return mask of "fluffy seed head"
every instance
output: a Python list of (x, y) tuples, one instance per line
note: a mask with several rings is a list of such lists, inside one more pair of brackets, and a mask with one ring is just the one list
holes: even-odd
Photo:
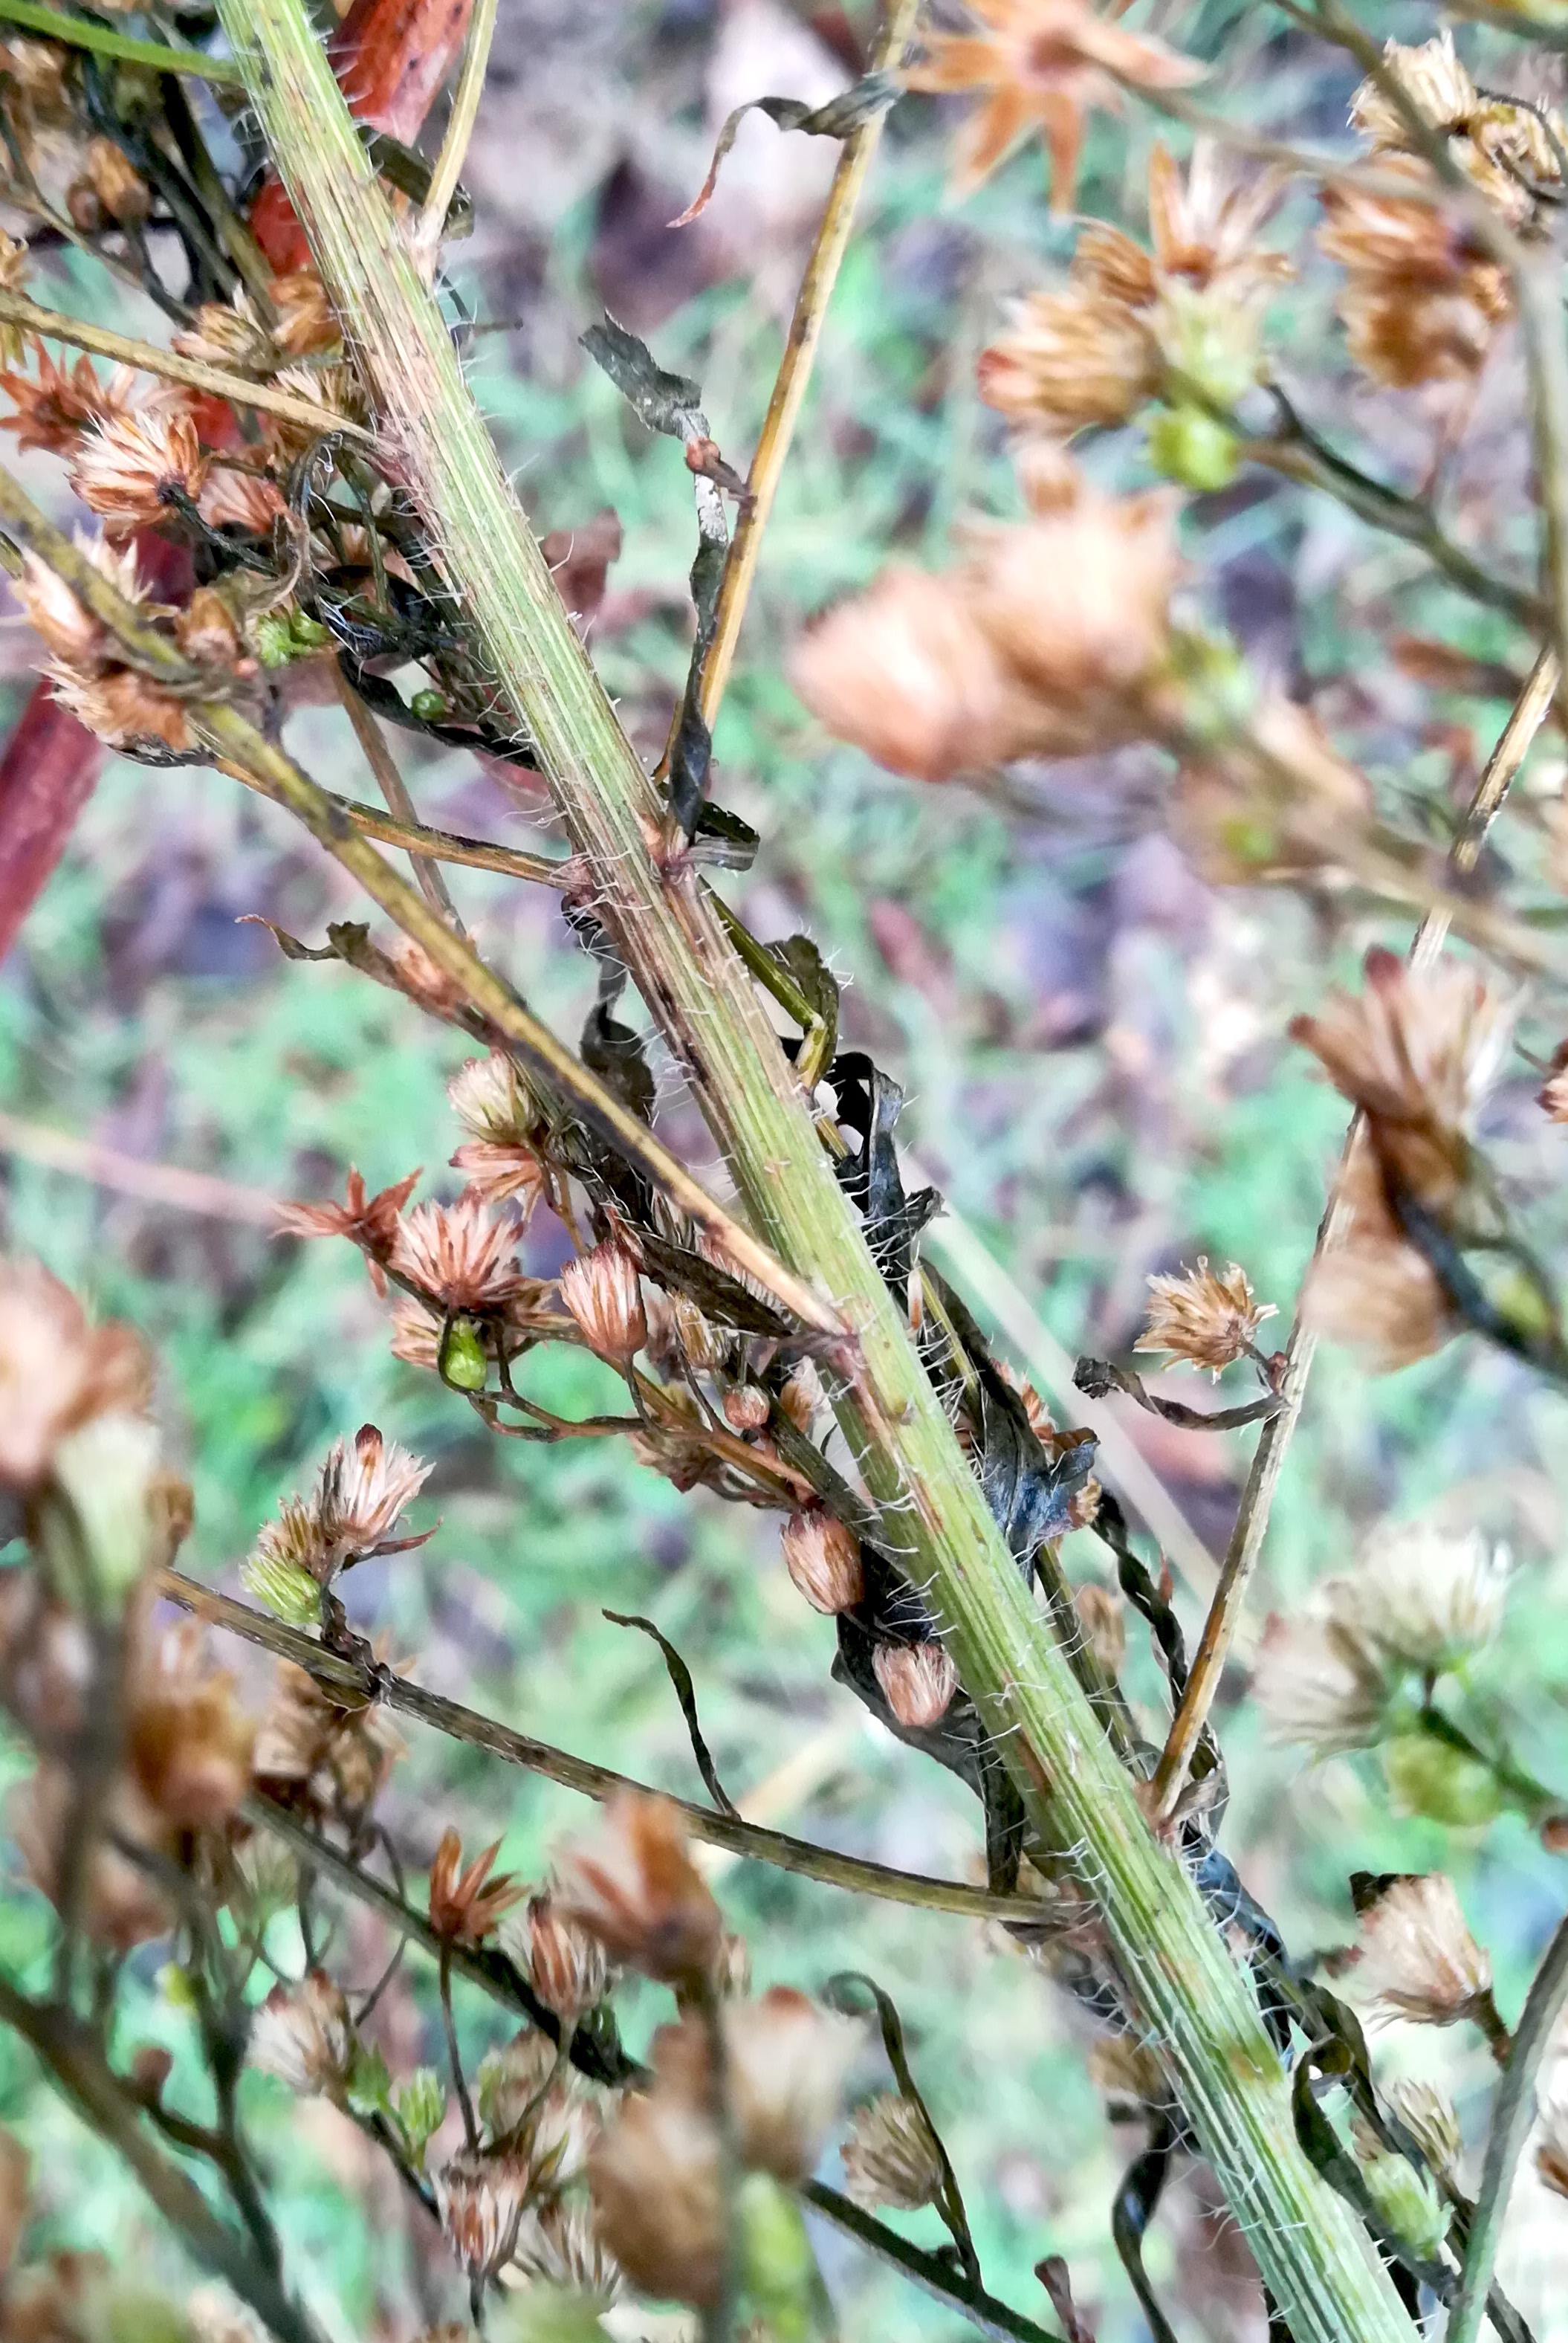
[(878, 1644), (872, 1657), (877, 1680), (895, 1718), (908, 1728), (920, 1729), (936, 1725), (946, 1713), (958, 1685), (957, 1669), (944, 1644), (935, 1639), (914, 1644)]
[(1397, 1878), (1362, 1915), (1359, 1944), (1346, 1961), (1357, 1996), (1382, 2019), (1405, 2018), (1417, 2023), (1449, 2026), (1474, 2016), (1490, 1999), (1493, 1979), (1490, 1958), (1470, 1933), (1452, 1881), (1442, 1873)]
[(1206, 1257), (1201, 1256), (1195, 1268), (1175, 1275), (1151, 1276), (1148, 1281), (1151, 1296), (1146, 1328), (1134, 1345), (1136, 1351), (1161, 1353), (1209, 1371), (1215, 1375), (1245, 1353), (1264, 1320), (1276, 1313), (1272, 1305), (1259, 1306), (1246, 1273), (1233, 1262), (1223, 1273), (1211, 1269)]
[(588, 2179), (598, 2237), (635, 2286), (657, 2298), (678, 2300), (701, 2308), (718, 2299), (722, 2276), (723, 2221), (719, 2143), (712, 2120), (682, 2093), (657, 2088), (651, 2092), (628, 2094), (589, 2155)]
[(527, 2161), (513, 2155), (463, 2151), (450, 2159), (432, 2175), (432, 2187), (442, 2230), (456, 2258), (471, 2279), (483, 2282), (492, 2278), (512, 2257), (532, 2178)]
[(627, 1248), (613, 1238), (602, 1242), (563, 1269), (559, 1281), (560, 1298), (588, 1344), (600, 1357), (625, 1368), (648, 1340), (648, 1322), (643, 1302), (638, 1264)]
[(821, 1508), (792, 1513), (781, 1533), (781, 1547), (789, 1576), (796, 1588), (817, 1611), (829, 1616), (851, 1609), (863, 1599), (865, 1586), (859, 1540), (849, 1527)]
[(1383, 1668), (1361, 1638), (1338, 1620), (1320, 1615), (1287, 1620), (1272, 1614), (1266, 1625), (1252, 1679), (1252, 1694), (1271, 1740), (1304, 1745), (1317, 1757), (1374, 1744), (1383, 1729), (1390, 1691)]
[(1506, 1548), (1491, 1544), (1477, 1530), (1463, 1535), (1447, 1534), (1432, 1523), (1418, 1522), (1382, 1530), (1369, 1541), (1355, 1578), (1331, 1582), (1322, 1590), (1334, 1616), (1400, 1664), (1434, 1672), (1455, 1665), (1490, 1644), (1501, 1625), (1513, 1564)]
[(171, 500), (178, 494), (196, 501), (206, 481), (211, 460), (202, 450), (193, 419), (184, 409), (166, 405), (105, 418), (81, 440), (71, 472), (71, 486), (85, 503), (116, 530), (126, 531), (166, 519)]
[(911, 2212), (937, 2200), (944, 2177), (938, 2145), (919, 2106), (900, 2094), (884, 2093), (858, 2108), (842, 2151), (846, 2192), (853, 2201), (870, 2210), (881, 2207)]
[(347, 2003), (341, 1990), (322, 1971), (313, 1969), (297, 1987), (278, 1984), (270, 1992), (253, 2019), (247, 2048), (249, 2064), (280, 2077), (300, 2095), (338, 2096), (347, 2080), (354, 2053), (354, 2036)]
[(538, 1893), (503, 1921), (499, 1936), (503, 1949), (532, 1984), (541, 2001), (569, 2027), (606, 1998), (613, 1973), (602, 1941), (580, 1923), (563, 1913), (548, 1893)]

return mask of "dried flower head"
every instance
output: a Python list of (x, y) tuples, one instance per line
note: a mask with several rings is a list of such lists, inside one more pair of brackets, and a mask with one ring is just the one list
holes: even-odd
[[(729, 1998), (721, 2013), (727, 2083), (740, 2160), (748, 2169), (764, 2171), (794, 2187), (810, 2175), (838, 2115), (845, 2074), (862, 2043), (859, 2025), (820, 2007), (792, 1987), (774, 1987), (756, 1999)], [(716, 2108), (708, 2026), (694, 2013), (656, 2033), (650, 2056), (660, 2089), (685, 2095), (694, 2105), (711, 2114)]]
[(372, 1282), (377, 1292), (387, 1292), (385, 1268), (391, 1262), (400, 1233), (402, 1211), (421, 1174), (417, 1169), (372, 1196), (367, 1196), (365, 1181), (356, 1167), (349, 1170), (344, 1205), (288, 1202), (277, 1206), (278, 1233), (305, 1237), (343, 1235), (361, 1247), (367, 1258)]
[(687, 1828), (678, 1809), (666, 1799), (625, 1790), (611, 1799), (595, 1833), (568, 1844), (557, 1856), (554, 1900), (558, 1911), (596, 1935), (610, 1957), (660, 1980), (677, 1984), (702, 1978), (711, 1965), (721, 1930), (719, 1910), (708, 1887), (689, 1858)]
[(1148, 326), (1134, 309), (1082, 280), (1059, 292), (1033, 292), (1015, 305), (1010, 330), (981, 352), (976, 376), (982, 400), (1011, 419), (1065, 437), (1091, 425), (1111, 426), (1127, 420), (1158, 391), (1162, 373), (1158, 346)]
[(339, 1572), (368, 1554), (402, 1551), (423, 1543), (431, 1534), (397, 1540), (391, 1534), (433, 1469), (395, 1442), (387, 1442), (377, 1427), (365, 1424), (349, 1442), (337, 1441), (320, 1468), (315, 1491), (308, 1503), (295, 1496), (282, 1501), (277, 1520), (263, 1527), (241, 1574), (256, 1593), (281, 1571), (306, 1574), (319, 1588), (328, 1585)]
[(870, 2210), (881, 2207), (911, 2212), (937, 2200), (945, 2180), (939, 2146), (920, 2108), (914, 2101), (898, 2093), (883, 2093), (855, 2110), (850, 2134), (842, 2149), (846, 2192), (852, 2201)]
[(156, 752), (159, 747), (177, 756), (188, 754), (196, 745), (184, 700), (136, 670), (118, 668), (100, 676), (83, 675), (56, 662), (51, 672), (54, 698), (88, 730), (110, 747), (135, 753)]
[(463, 1867), (460, 1834), (450, 1825), (443, 1834), (429, 1873), (428, 1908), (432, 1927), (440, 1937), (452, 1943), (480, 1943), (497, 1926), (504, 1914), (527, 1893), (509, 1875), (489, 1876), (502, 1841), (498, 1839)]
[(9, 1827), (29, 1877), (59, 1911), (63, 1906), (65, 1881), (69, 1877), (78, 1887), (80, 1925), (93, 1943), (119, 1953), (166, 1935), (175, 1924), (175, 1912), (146, 1866), (121, 1850), (126, 1845), (173, 1856), (179, 1842), (146, 1802), (132, 1774), (122, 1771), (111, 1783), (104, 1805), (101, 1834), (76, 1883), (73, 1823), (79, 1808), (79, 1783), (75, 1770), (64, 1763), (47, 1759), (20, 1787), (10, 1803)]
[(1321, 248), (1347, 270), (1340, 306), (1352, 360), (1373, 380), (1399, 389), (1432, 382), (1469, 382), (1478, 373), (1512, 305), (1506, 274), (1478, 243), (1472, 230), (1432, 200), (1432, 182), (1424, 164), (1395, 158), (1380, 168), (1379, 178), (1408, 177), (1412, 187), (1409, 198), (1342, 179), (1324, 189)]
[(816, 1507), (791, 1514), (781, 1532), (781, 1548), (789, 1574), (796, 1588), (817, 1611), (829, 1616), (854, 1608), (864, 1596), (864, 1578), (859, 1539), (846, 1524), (822, 1508)]
[(514, 2265), (530, 2278), (589, 2298), (596, 2305), (608, 2305), (618, 2298), (624, 2283), (620, 2268), (599, 2237), (588, 2210), (568, 2199), (555, 2199), (525, 2213), (514, 2247)]
[[(1452, 30), (1447, 30), (1418, 47), (1386, 42), (1382, 59), (1409, 102), (1433, 129), (1443, 134), (1449, 155), (1514, 227), (1526, 229), (1536, 224), (1541, 196), (1562, 182), (1559, 150), (1564, 133), (1561, 117), (1495, 95), (1483, 96), (1455, 52)], [(1418, 145), (1402, 111), (1376, 82), (1369, 79), (1354, 93), (1350, 110), (1350, 122), (1379, 155), (1416, 155)]]
[(1200, 76), (1203, 67), (1146, 35), (1133, 34), (1092, 10), (1088, 0), (970, 0), (982, 28), (970, 33), (926, 32), (927, 63), (905, 71), (902, 78), (910, 88), (940, 93), (975, 93), (984, 97), (965, 129), (955, 163), (954, 189), (965, 194), (984, 181), (1024, 135), (1039, 129), (1050, 155), (1052, 207), (1064, 212), (1071, 207), (1087, 112), (1118, 103), (1121, 79), (1153, 91), (1181, 87)]
[(221, 368), (260, 376), (271, 370), (276, 350), (271, 336), (257, 319), (247, 294), (242, 289), (231, 303), (206, 302), (197, 307), (193, 326), (171, 336), (172, 347), (185, 357)]
[(1402, 2019), (1445, 2026), (1483, 2015), (1490, 2004), (1493, 1981), (1490, 1959), (1470, 1933), (1452, 1881), (1443, 1874), (1396, 1877), (1361, 1915), (1359, 1944), (1344, 1960), (1358, 1996), (1381, 2020)]
[(1322, 1591), (1334, 1616), (1395, 1662), (1432, 1673), (1457, 1664), (1491, 1643), (1501, 1624), (1513, 1566), (1507, 1548), (1488, 1542), (1478, 1530), (1462, 1535), (1446, 1533), (1432, 1523), (1420, 1521), (1382, 1530), (1369, 1541), (1355, 1578), (1329, 1582)]
[(866, 593), (839, 606), (813, 627), (794, 649), (790, 679), (799, 699), (836, 738), (850, 742), (888, 769), (937, 783), (1023, 755), (1033, 746), (1032, 708), (1010, 679), (958, 582), (904, 567), (888, 568)]
[(1307, 1746), (1316, 1757), (1375, 1744), (1383, 1730), (1390, 1692), (1383, 1666), (1356, 1634), (1336, 1619), (1315, 1614), (1290, 1621), (1272, 1614), (1267, 1622), (1253, 1674), (1252, 1694), (1271, 1739)]
[(958, 1688), (958, 1671), (944, 1644), (935, 1639), (913, 1644), (878, 1644), (872, 1656), (877, 1680), (895, 1718), (905, 1726), (916, 1730), (936, 1725), (945, 1715)]
[(355, 2036), (346, 2000), (339, 1987), (320, 1970), (312, 1970), (299, 1986), (275, 1986), (253, 2018), (247, 2049), (249, 2064), (281, 2078), (300, 2095), (339, 2096), (347, 2081), (354, 2056)]
[(36, 1262), (0, 1262), (0, 1485), (25, 1492), (47, 1479), (58, 1443), (85, 1424), (104, 1414), (141, 1413), (151, 1399), (151, 1364), (134, 1331), (121, 1323), (93, 1327), (75, 1297)]
[(465, 1172), (475, 1189), (493, 1202), (517, 1198), (530, 1203), (538, 1195), (545, 1179), (545, 1166), (535, 1143), (544, 1133), (538, 1106), (516, 1060), (498, 1051), (487, 1058), (468, 1061), (447, 1084), (448, 1096), (457, 1118), (470, 1136), (450, 1159), (454, 1166)]
[(255, 1775), (275, 1793), (323, 1815), (339, 1815), (349, 1820), (367, 1815), (404, 1745), (387, 1710), (378, 1703), (345, 1705), (332, 1699), (307, 1673), (288, 1663), (278, 1664), (272, 1697), (257, 1733), (253, 1759)]
[(320, 355), (338, 346), (342, 337), (321, 280), (313, 268), (304, 268), (277, 276), (269, 287), (276, 316), (274, 337), (279, 348), (295, 358)]
[(790, 671), (798, 695), (829, 729), (894, 769), (936, 782), (1030, 754), (1071, 755), (1125, 743), (1150, 731), (1150, 696), (1169, 652), (1169, 604), (1178, 570), (1171, 499), (1162, 492), (1118, 500), (1101, 497), (1061, 458), (1035, 477), (1037, 520), (1026, 526), (988, 531), (966, 567), (941, 578), (894, 567), (864, 595), (833, 609), (798, 645)]
[(612, 1237), (596, 1245), (563, 1269), (559, 1281), (560, 1298), (588, 1344), (600, 1357), (626, 1368), (648, 1338), (638, 1263), (627, 1247)]
[(213, 1663), (202, 1629), (193, 1622), (138, 1634), (127, 1673), (126, 1760), (150, 1807), (171, 1827), (186, 1832), (213, 1827), (233, 1817), (250, 1787), (256, 1726), (239, 1704), (237, 1678)]
[(533, 2177), (526, 2159), (512, 2155), (467, 2151), (455, 2156), (432, 2174), (432, 2187), (442, 2230), (456, 2258), (470, 2278), (483, 2283), (493, 2278), (511, 2258)]
[(1263, 1320), (1276, 1313), (1272, 1305), (1259, 1305), (1245, 1272), (1233, 1262), (1223, 1274), (1210, 1268), (1206, 1256), (1200, 1256), (1196, 1267), (1176, 1275), (1152, 1275), (1147, 1280), (1151, 1294), (1146, 1329), (1134, 1344), (1135, 1351), (1159, 1353), (1210, 1371), (1216, 1379), (1221, 1370), (1247, 1353)]
[(528, 1283), (517, 1272), (518, 1223), (508, 1216), (497, 1214), (484, 1198), (470, 1188), (451, 1207), (430, 1202), (416, 1206), (398, 1225), (389, 1264), (449, 1311), (497, 1311)]
[(530, 1895), (518, 1911), (509, 1914), (501, 1926), (501, 1947), (530, 1982), (541, 2001), (569, 2028), (605, 1999), (613, 1977), (603, 1942), (580, 1923), (563, 1913), (548, 1892)]
[(202, 451), (194, 420), (183, 407), (164, 404), (105, 417), (85, 435), (76, 449), (70, 483), (82, 500), (117, 531), (152, 526), (167, 518), (170, 504), (180, 496), (193, 502), (200, 496), (212, 458)]
[(1458, 2117), (1452, 2102), (1443, 2091), (1431, 2084), (1402, 2077), (1391, 2084), (1385, 2095), (1389, 2111), (1412, 2136), (1434, 2175), (1442, 2182), (1455, 2180), (1462, 2151), (1462, 2140)]
[(589, 2155), (588, 2179), (598, 2236), (635, 2286), (655, 2297), (704, 2307), (717, 2300), (722, 2278), (723, 2218), (718, 2135), (709, 2115), (682, 2091), (658, 2088), (628, 2095)]
[(1478, 1110), (1500, 1069), (1507, 1050), (1517, 1003), (1493, 996), (1474, 968), (1448, 960), (1417, 969), (1376, 947), (1365, 957), (1366, 989), (1359, 995), (1332, 992), (1321, 1015), (1294, 1018), (1289, 1031), (1319, 1058), (1339, 1091), (1366, 1114), (1371, 1141), (1387, 1177), (1428, 1212), (1442, 1212), (1452, 1204), (1470, 1176), (1470, 1139)]
[(486, 2055), (476, 2079), (477, 2102), (494, 2144), (504, 2142), (509, 2151), (528, 2162), (536, 2190), (563, 2188), (580, 2178), (600, 2127), (599, 2106), (579, 2082), (548, 2036), (532, 2026), (523, 2028), (507, 2046)]
[(35, 447), (59, 456), (74, 453), (80, 434), (94, 424), (127, 418), (133, 410), (137, 381), (133, 370), (119, 367), (106, 383), (100, 383), (91, 361), (84, 357), (71, 366), (54, 360), (40, 342), (34, 342), (36, 375), (30, 378), (10, 371), (0, 376), (0, 386), (12, 400), (16, 413), (0, 419), (0, 427), (16, 433), (18, 454)]
[[(103, 626), (81, 602), (59, 573), (28, 550), (14, 588), (25, 613), (58, 666), (75, 675), (97, 673), (109, 649), (109, 639)], [(145, 600), (146, 591), (139, 578), (134, 548), (118, 549), (100, 536), (95, 540), (78, 530), (75, 540), (77, 549), (123, 598), (136, 604)]]
[(1375, 1370), (1391, 1371), (1435, 1353), (1458, 1331), (1458, 1322), (1432, 1264), (1404, 1236), (1390, 1208), (1384, 1178), (1373, 1148), (1363, 1134), (1354, 1144), (1340, 1182), (1337, 1239), (1318, 1255), (1306, 1285), (1302, 1305), (1305, 1321), (1317, 1335), (1362, 1349)]

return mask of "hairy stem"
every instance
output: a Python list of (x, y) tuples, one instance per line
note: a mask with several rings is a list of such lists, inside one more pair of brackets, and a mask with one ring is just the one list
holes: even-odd
[(830, 1391), (882, 1518), (883, 1536), (938, 1612), (970, 1697), (1017, 1780), (1034, 1829), (1049, 1843), (1076, 1852), (1137, 2012), (1168, 2053), (1189, 2113), (1298, 2343), (1409, 2343), (1410, 2324), (1367, 2238), (1299, 2148), (1285, 2080), (1251, 1995), (1182, 1865), (1158, 1845), (1066, 1657), (1040, 1621), (836, 1179), (764, 1008), (713, 912), (573, 628), (463, 380), (450, 341), (364, 153), (303, 0), (219, 0), (269, 145), (373, 391), (387, 445), (486, 650), (498, 684), (532, 738), (604, 920), (655, 1018), (680, 1056), (747, 1206), (796, 1273), (817, 1278), (854, 1327), (854, 1341), (826, 1364)]
[(160, 72), (187, 73), (214, 83), (237, 86), (243, 81), (240, 67), (230, 58), (211, 57), (194, 48), (144, 40), (116, 31), (93, 17), (45, 5), (39, 0), (0, 0), (0, 19), (43, 36), (127, 63), (145, 65)]

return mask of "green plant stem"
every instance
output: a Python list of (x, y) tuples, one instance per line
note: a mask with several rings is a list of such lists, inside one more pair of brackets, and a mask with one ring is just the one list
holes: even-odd
[(30, 0), (0, 0), (0, 22), (8, 22), (34, 34), (126, 62), (142, 65), (157, 71), (189, 74), (210, 82), (233, 86), (243, 86), (242, 68), (232, 59), (212, 57), (192, 48), (147, 41), (117, 31), (93, 19)]
[(884, 1536), (940, 1616), (970, 1699), (1015, 1777), (1039, 1837), (1078, 1856), (1134, 2008), (1170, 2057), (1185, 2107), (1298, 2343), (1409, 2343), (1411, 2326), (1363, 2231), (1312, 2168), (1294, 2137), (1285, 2078), (1251, 1993), (1183, 1867), (1157, 1844), (1065, 1655), (1041, 1624), (830, 1167), (765, 1009), (698, 886), (696, 874), (577, 637), (467, 388), (447, 334), (365, 154), (303, 0), (219, 0), (269, 147), (363, 367), (399, 472), (485, 649), (500, 691), (529, 730), (603, 919), (654, 1017), (678, 1054), (747, 1206), (796, 1273), (817, 1278), (853, 1324), (855, 1341), (824, 1363), (830, 1393), (882, 1518)]
[(1478, 2197), (1469, 2229), (1459, 2290), (1449, 2315), (1445, 2343), (1478, 2343), (1513, 2177), (1534, 2117), (1534, 2086), (1568, 1996), (1568, 1919), (1558, 1926), (1532, 1985), (1499, 2083)]
[(498, 0), (475, 0), (449, 116), (415, 233), (415, 243), (434, 260), (445, 227), (448, 208), (456, 193), (477, 118), (498, 15)]
[(0, 2020), (26, 2040), (57, 2089), (86, 2124), (123, 2157), (161, 2215), (182, 2237), (194, 2258), (227, 2284), (253, 2309), (280, 2343), (321, 2343), (318, 2330), (280, 2281), (216, 2213), (186, 2174), (161, 2154), (144, 2130), (139, 2109), (107, 2061), (96, 2035), (71, 2011), (33, 2000), (0, 1976)]

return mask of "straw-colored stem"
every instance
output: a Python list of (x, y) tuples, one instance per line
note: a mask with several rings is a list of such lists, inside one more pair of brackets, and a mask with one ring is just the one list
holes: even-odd
[[(1152, 1801), (1157, 1817), (1168, 1818), (1175, 1810), (1235, 1638), (1249, 1586), (1261, 1549), (1279, 1478), (1299, 1416), (1316, 1347), (1315, 1336), (1299, 1305), (1287, 1346), (1282, 1406), (1260, 1435), (1215, 1593), (1185, 1688), (1154, 1777)], [(1449, 854), (1449, 870), (1456, 881), (1474, 870), (1488, 832), (1536, 734), (1550, 711), (1561, 679), (1557, 658), (1551, 649), (1541, 653), (1474, 790), (1462, 827)], [(1348, 1166), (1362, 1135), (1360, 1112), (1352, 1119), (1303, 1284), (1303, 1292), (1322, 1254), (1338, 1243), (1343, 1226), (1342, 1199)], [(1430, 909), (1418, 926), (1409, 956), (1412, 969), (1427, 969), (1441, 952), (1452, 921), (1447, 907)]]
[(6, 323), (161, 377), (290, 421), (327, 436), (335, 436), (369, 447), (374, 435), (333, 409), (266, 382), (237, 375), (44, 307), (19, 294), (0, 290), (0, 323)]
[(478, 114), (498, 13), (498, 0), (475, 0), (448, 119), (415, 233), (415, 246), (432, 264), (437, 253), (449, 206), (456, 193)]
[[(812, 372), (828, 308), (850, 236), (859, 198), (880, 141), (884, 116), (865, 122), (846, 138), (799, 291), (781, 360), (748, 477), (749, 501), (741, 508), (726, 562), (717, 607), (714, 637), (704, 664), (700, 696), (701, 715), (711, 730), (726, 689), (755, 577), (762, 540)], [(913, 33), (920, 0), (889, 0), (870, 69), (886, 72), (898, 65)]]
[(1158, 1845), (1066, 1657), (1042, 1625), (836, 1179), (762, 1003), (708, 903), (658, 792), (634, 755), (567, 614), (464, 382), (448, 337), (365, 155), (302, 0), (219, 0), (270, 148), (362, 366), (399, 473), (518, 721), (528, 728), (606, 925), (657, 1021), (678, 1053), (748, 1208), (797, 1274), (819, 1280), (854, 1330), (854, 1342), (825, 1363), (833, 1400), (882, 1518), (882, 1534), (936, 1611), (982, 1725), (1014, 1774), (1037, 1835), (1076, 1855), (1138, 2016), (1169, 2058), (1182, 2101), (1298, 2343), (1409, 2343), (1411, 2326), (1363, 2232), (1305, 2158), (1294, 2135), (1286, 2081), (1251, 1991), (1185, 1868)]
[[(338, 694), (362, 751), (387, 803), (388, 812), (406, 829), (418, 828), (417, 810), (375, 716), (340, 671), (337, 676)], [(460, 933), (466, 933), (437, 859), (410, 851), (410, 860), (417, 884), (433, 909)]]

